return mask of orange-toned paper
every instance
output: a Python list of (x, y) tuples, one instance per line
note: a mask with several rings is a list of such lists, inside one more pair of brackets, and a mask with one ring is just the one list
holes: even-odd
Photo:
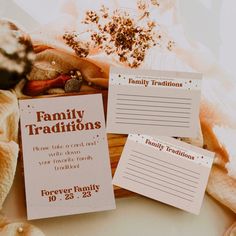
[(129, 134), (138, 134), (157, 135), (181, 137), (197, 137), (199, 126), (199, 112), (201, 93), (201, 81), (202, 75), (198, 73), (167, 71), (143, 70), (136, 70), (112, 67), (110, 72), (108, 105), (107, 126), (108, 133)]
[(128, 140), (123, 151), (121, 159), (118, 166), (113, 180), (113, 184), (148, 197), (176, 207), (194, 214), (199, 214), (203, 199), (209, 175), (214, 157), (214, 153), (196, 147), (177, 140), (172, 138), (164, 137), (152, 137), (144, 135), (129, 135)]
[(115, 209), (115, 204), (112, 183), (107, 140), (105, 130), (105, 125), (102, 98), (100, 94), (91, 95), (49, 98), (20, 100), (21, 126), (26, 193), (27, 207), (27, 215), (29, 220), (50, 217)]

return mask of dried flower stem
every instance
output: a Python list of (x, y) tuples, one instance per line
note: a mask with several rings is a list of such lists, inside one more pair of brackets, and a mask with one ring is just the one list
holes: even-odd
[[(132, 18), (127, 11), (115, 10), (112, 12), (106, 7), (102, 5), (98, 12), (90, 10), (86, 12), (85, 17), (82, 23), (91, 26), (85, 33), (88, 33), (91, 41), (89, 43), (85, 43), (79, 40), (79, 34), (75, 32), (65, 34), (63, 38), (70, 47), (81, 57), (86, 57), (89, 53), (89, 46), (91, 49), (91, 43), (92, 41), (93, 47), (100, 49), (108, 55), (114, 55), (122, 63), (127, 64), (129, 67), (134, 68), (139, 67), (145, 59), (147, 53), (150, 48), (161, 45), (162, 36), (158, 32), (157, 28), (158, 24), (154, 21), (150, 19), (149, 3), (144, 0), (139, 0), (137, 3), (137, 9), (140, 14), (137, 19)], [(151, 0), (150, 3), (155, 6), (159, 6), (158, 0)], [(168, 49), (172, 47), (173, 43), (169, 42)]]

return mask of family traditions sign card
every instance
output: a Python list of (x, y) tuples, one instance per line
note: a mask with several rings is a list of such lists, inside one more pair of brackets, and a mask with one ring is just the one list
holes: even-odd
[(112, 183), (107, 140), (105, 130), (105, 125), (102, 98), (101, 94), (91, 95), (21, 100), (19, 103), (21, 115), (21, 129), (25, 179), (27, 210), (28, 219), (35, 219), (74, 214), (80, 213), (100, 211), (114, 209), (115, 205)]

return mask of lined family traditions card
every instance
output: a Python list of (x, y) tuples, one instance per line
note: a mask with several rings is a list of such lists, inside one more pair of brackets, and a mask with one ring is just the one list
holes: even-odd
[(203, 199), (209, 175), (214, 157), (214, 153), (208, 151), (168, 137), (152, 137), (145, 135), (129, 135), (127, 142), (113, 180), (113, 184), (162, 202), (176, 207), (195, 214), (199, 214)]
[(199, 112), (201, 92), (201, 81), (202, 75), (197, 73), (170, 71), (142, 70), (136, 70), (112, 67), (110, 71), (108, 108), (107, 125), (107, 129), (109, 133), (129, 134), (138, 134), (157, 135), (181, 137), (197, 137), (199, 126)]
[(75, 96), (20, 100), (21, 127), (26, 194), (28, 219), (35, 219), (89, 212), (100, 211), (114, 209), (115, 205), (110, 166), (107, 140), (105, 130), (105, 125), (102, 98), (100, 94), (91, 95)]

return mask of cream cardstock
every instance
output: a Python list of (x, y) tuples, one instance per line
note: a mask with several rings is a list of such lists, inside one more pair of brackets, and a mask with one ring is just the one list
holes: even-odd
[(107, 140), (105, 130), (105, 125), (102, 98), (101, 94), (91, 95), (35, 99), (20, 100), (21, 128), (25, 180), (28, 220), (89, 212), (93, 212), (114, 209), (115, 205), (112, 183)]
[(146, 70), (135, 70), (112, 67), (110, 73), (107, 124), (107, 130), (109, 133), (128, 134), (137, 134), (141, 133), (146, 135), (159, 136), (196, 137), (198, 132), (199, 122), (199, 112), (201, 92), (201, 81), (202, 75), (197, 73), (183, 72), (178, 72)]
[(199, 214), (203, 199), (209, 175), (215, 154), (169, 137), (152, 137), (145, 135), (129, 135), (127, 142), (123, 151), (122, 156), (113, 179), (113, 184), (148, 197), (176, 207), (194, 214)]

